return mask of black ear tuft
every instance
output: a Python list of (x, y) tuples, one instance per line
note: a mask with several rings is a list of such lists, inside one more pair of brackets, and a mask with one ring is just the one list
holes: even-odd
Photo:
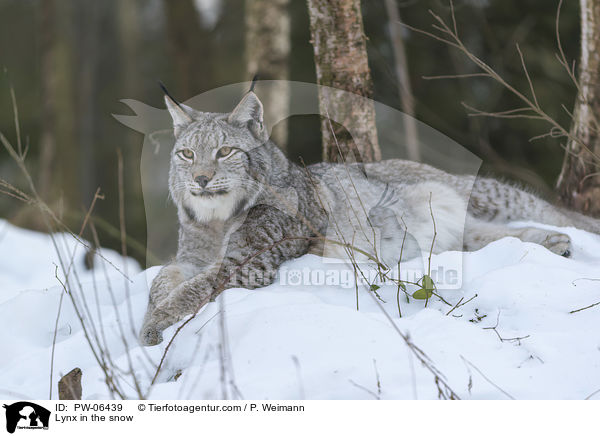
[(184, 127), (193, 121), (193, 115), (195, 111), (191, 108), (178, 102), (169, 92), (161, 81), (157, 82), (165, 94), (164, 98), (166, 106), (173, 120), (174, 133), (177, 137)]
[(257, 74), (255, 74), (252, 80), (250, 88), (248, 92), (253, 92), (257, 81), (259, 79), (259, 75)]
[(159, 86), (166, 96), (167, 96), (178, 106), (180, 106), (180, 104), (171, 94), (167, 89), (163, 82), (159, 80), (158, 82)]

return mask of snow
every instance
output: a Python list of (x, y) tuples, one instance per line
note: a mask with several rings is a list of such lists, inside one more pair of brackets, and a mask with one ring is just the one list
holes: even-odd
[[(121, 389), (129, 398), (137, 398), (129, 372), (130, 361), (144, 394), (153, 399), (220, 399), (226, 393), (228, 398), (261, 399), (435, 399), (438, 394), (433, 375), (420, 363), (382, 311), (382, 306), (398, 329), (423, 351), (461, 399), (584, 399), (600, 388), (600, 305), (570, 313), (600, 300), (600, 236), (568, 228), (574, 247), (571, 260), (553, 254), (540, 246), (505, 237), (474, 253), (445, 252), (432, 258), (432, 268), (463, 260), (462, 287), (439, 292), (450, 305), (478, 296), (447, 314), (453, 308), (435, 297), (426, 302), (401, 298), (402, 318), (398, 314), (395, 284), (384, 285), (376, 291), (386, 303), (379, 302), (363, 285), (357, 295), (354, 286), (284, 281), (282, 277), (292, 271), (347, 271), (347, 267), (309, 254), (285, 264), (275, 284), (258, 290), (229, 289), (208, 305), (176, 335), (154, 385), (149, 385), (166, 346), (181, 323), (164, 331), (165, 342), (153, 347), (139, 347), (136, 336), (147, 305), (148, 285), (159, 270), (155, 267), (142, 272), (132, 260), (124, 261), (117, 253), (101, 249), (94, 271), (84, 270), (82, 246), (68, 235), (55, 235), (65, 253), (74, 253), (75, 273), (69, 279), (83, 285), (72, 294), (88, 327), (88, 336), (97, 338), (109, 352), (115, 367), (120, 368)], [(51, 397), (57, 398), (57, 380), (76, 366), (83, 370), (83, 399), (110, 399), (102, 369), (93, 355), (71, 300), (55, 277), (57, 258), (49, 236), (19, 229), (0, 220), (0, 397), (42, 399), (49, 396), (52, 344), (57, 324)], [(63, 300), (58, 323), (56, 318), (62, 294)], [(130, 282), (116, 268), (129, 274)]]
[[(36, 289), (43, 289), (56, 286), (60, 284), (56, 276), (64, 283), (65, 279), (59, 257), (49, 236), (35, 232), (18, 228), (0, 219), (0, 303), (5, 301), (17, 295), (21, 290)], [(124, 266), (121, 255), (111, 250), (102, 250), (101, 258), (95, 255), (95, 261), (105, 264), (94, 270), (88, 270), (84, 263), (84, 255), (88, 248), (92, 246), (89, 242), (77, 239), (69, 234), (57, 234), (54, 239), (58, 250), (68, 269), (73, 255), (74, 260), (71, 266), (70, 277), (74, 279), (78, 277), (82, 282), (96, 281), (115, 280), (119, 277), (123, 278), (125, 269), (130, 274), (137, 274), (140, 270), (139, 265), (129, 258)]]

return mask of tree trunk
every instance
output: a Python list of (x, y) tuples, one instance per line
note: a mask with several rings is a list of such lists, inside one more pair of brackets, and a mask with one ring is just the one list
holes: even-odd
[[(136, 0), (118, 2), (114, 11), (118, 25), (118, 32), (119, 36), (121, 77), (120, 90), (122, 96), (128, 98), (139, 98), (141, 89), (139, 77), (141, 77), (140, 64), (144, 54), (141, 54), (140, 45), (142, 33), (141, 22), (142, 11), (140, 1)], [(139, 134), (129, 129), (124, 133), (122, 150), (126, 169), (124, 173), (125, 181), (126, 198), (142, 198), (140, 170), (141, 151)], [(143, 202), (131, 202), (126, 205), (130, 216), (144, 216), (145, 212)]]
[(55, 119), (56, 111), (54, 107), (57, 98), (55, 90), (55, 77), (57, 69), (55, 65), (55, 47), (56, 29), (55, 24), (56, 16), (54, 0), (47, 0), (41, 4), (41, 68), (42, 72), (41, 79), (41, 96), (42, 100), (41, 109), (42, 115), (38, 177), (39, 193), (44, 200), (49, 201), (50, 188), (55, 165), (56, 144)]
[(571, 127), (571, 135), (579, 140), (572, 140), (568, 142), (562, 169), (557, 184), (561, 202), (571, 208), (591, 215), (600, 216), (600, 125), (597, 120), (600, 115), (600, 0), (580, 0), (581, 14), (581, 57), (579, 65), (579, 93), (575, 103), (573, 123)]
[[(336, 88), (368, 98), (372, 98), (373, 88), (368, 62), (365, 37), (359, 0), (308, 0), (312, 42), (314, 50), (317, 80), (319, 85)], [(374, 104), (371, 100), (345, 97), (326, 88), (320, 88), (319, 93), (320, 112), (323, 118), (321, 126), (324, 160), (331, 161), (353, 160), (365, 162), (380, 160), (381, 156), (377, 135)], [(328, 118), (333, 118), (332, 111), (336, 114), (335, 118), (341, 125), (331, 123)], [(354, 136), (350, 136), (348, 129), (352, 129)]]
[(174, 66), (176, 81), (170, 88), (179, 99), (184, 100), (190, 98), (202, 90), (202, 85), (215, 83), (212, 76), (211, 55), (210, 51), (211, 43), (211, 34), (201, 27), (199, 12), (194, 5), (193, 0), (163, 0), (163, 6), (166, 15), (167, 29), (172, 61)]
[[(267, 123), (283, 113), (288, 113), (290, 93), (288, 81), (289, 77), (290, 30), (289, 0), (246, 0), (245, 4), (246, 42), (246, 67), (248, 79), (257, 73), (261, 79), (282, 81), (264, 89), (256, 89), (264, 105), (264, 116)], [(274, 130), (271, 138), (281, 148), (285, 150), (287, 141), (287, 121), (285, 120), (278, 125), (278, 129)]]
[(78, 171), (72, 170), (78, 176), (81, 197), (80, 202), (85, 205), (90, 205), (99, 182), (96, 175), (96, 163), (98, 156), (96, 145), (97, 141), (96, 128), (98, 116), (96, 112), (98, 92), (97, 73), (101, 24), (106, 4), (102, 2), (92, 2), (86, 3), (78, 3), (74, 4), (78, 35), (77, 52), (78, 65), (75, 73), (77, 78), (75, 86), (77, 95), (76, 100), (78, 126), (77, 131), (77, 147), (80, 151)]
[(414, 102), (405, 51), (404, 43), (401, 32), (401, 19), (396, 0), (384, 0), (389, 21), (389, 28), (391, 43), (394, 55), (396, 75), (398, 80), (399, 95), (403, 114), (405, 141), (408, 159), (418, 161), (420, 157), (417, 132), (417, 124), (415, 119)]
[[(41, 95), (41, 127), (40, 146), (37, 176), (37, 184), (40, 188), (40, 194), (51, 206), (72, 207), (80, 203), (80, 193), (78, 179), (79, 149), (76, 138), (76, 113), (74, 103), (72, 57), (72, 37), (74, 30), (72, 24), (72, 8), (70, 3), (50, 0), (41, 3), (41, 27), (43, 31), (41, 43)], [(38, 216), (34, 216), (32, 221), (26, 217), (24, 225), (45, 229)]]

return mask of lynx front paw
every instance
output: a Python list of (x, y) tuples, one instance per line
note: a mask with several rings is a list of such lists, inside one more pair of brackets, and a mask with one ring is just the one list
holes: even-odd
[(149, 324), (143, 326), (140, 332), (139, 339), (141, 344), (145, 346), (151, 346), (159, 344), (163, 341), (162, 331), (158, 330), (156, 326), (157, 325)]
[(146, 346), (156, 345), (162, 342), (163, 338), (162, 332), (169, 327), (182, 319), (182, 315), (175, 315), (170, 312), (164, 307), (152, 308), (152, 305), (147, 312), (139, 336), (140, 343)]

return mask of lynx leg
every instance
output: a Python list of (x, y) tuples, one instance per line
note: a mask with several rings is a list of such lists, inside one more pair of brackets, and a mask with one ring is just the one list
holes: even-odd
[(156, 345), (162, 341), (162, 336), (157, 328), (159, 319), (157, 319), (156, 311), (175, 288), (185, 281), (185, 277), (184, 272), (180, 266), (175, 264), (171, 264), (163, 267), (153, 281), (150, 291), (148, 305), (142, 326), (139, 336), (140, 342), (144, 345)]
[(463, 243), (466, 250), (471, 251), (477, 250), (494, 241), (509, 236), (518, 238), (525, 242), (531, 242), (539, 244), (545, 247), (554, 253), (565, 257), (569, 257), (571, 253), (571, 242), (569, 236), (559, 232), (532, 227), (520, 228), (510, 228), (502, 224), (486, 222), (470, 217), (467, 221), (467, 227), (464, 235), (464, 239)]
[(213, 291), (216, 287), (214, 282), (215, 276), (210, 272), (203, 272), (190, 279), (180, 283), (165, 296), (158, 301), (150, 301), (142, 329), (140, 333), (140, 340), (143, 345), (155, 345), (162, 342), (162, 331), (173, 324), (183, 319), (186, 315), (190, 315), (198, 312), (202, 307), (208, 303), (213, 295)]

